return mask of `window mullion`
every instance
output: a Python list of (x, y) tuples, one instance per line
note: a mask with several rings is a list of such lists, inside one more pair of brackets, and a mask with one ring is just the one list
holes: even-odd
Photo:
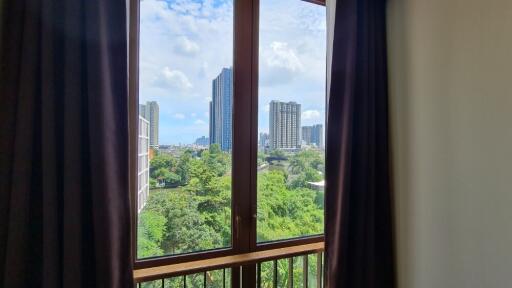
[(235, 2), (234, 41), (234, 84), (233, 147), (233, 211), (233, 219), (234, 227), (233, 240), (235, 251), (240, 253), (249, 252), (255, 247), (256, 220), (254, 216), (256, 212), (256, 166), (257, 148), (256, 144), (257, 118), (257, 54), (258, 48), (255, 39), (258, 35), (254, 21), (259, 5), (258, 0), (239, 0)]
[[(238, 253), (249, 252), (255, 249), (256, 243), (256, 182), (257, 136), (257, 106), (258, 40), (258, 18), (259, 0), (235, 0), (234, 43), (234, 104), (233, 135), (233, 189), (234, 217), (235, 223), (234, 240), (234, 248)], [(233, 272), (241, 273), (242, 287), (254, 287), (255, 281), (255, 264), (244, 265), (242, 269), (233, 269)], [(233, 277), (233, 287), (240, 287), (240, 277)]]

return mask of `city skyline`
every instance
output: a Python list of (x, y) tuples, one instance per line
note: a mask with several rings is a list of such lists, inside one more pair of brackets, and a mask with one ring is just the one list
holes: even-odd
[[(214, 105), (214, 101), (210, 101), (210, 121), (209, 125), (210, 129), (209, 138), (203, 135), (196, 138), (193, 142), (187, 143), (175, 143), (171, 144), (165, 143), (159, 144), (158, 133), (158, 103), (155, 101), (149, 101), (144, 104), (139, 104), (139, 116), (148, 121), (148, 143), (149, 147), (154, 148), (171, 145), (184, 146), (196, 145), (199, 146), (208, 146), (214, 143), (220, 144), (222, 150), (227, 151), (231, 150), (232, 136), (232, 110), (231, 106), (232, 100), (232, 72), (230, 68), (224, 68), (220, 74), (212, 81), (212, 98), (216, 100)], [(302, 115), (300, 109), (301, 103), (292, 102), (281, 102), (277, 100), (272, 100), (269, 104), (269, 114), (270, 124), (269, 131), (276, 131), (274, 137), (276, 140), (272, 143), (271, 133), (260, 132), (258, 139), (258, 146), (262, 148), (281, 149), (300, 149), (302, 144), (309, 145), (315, 145), (316, 147), (323, 148), (324, 137), (322, 124), (315, 124), (308, 126), (301, 126), (300, 124)], [(277, 131), (277, 121), (283, 125), (281, 129)], [(214, 131), (220, 135), (225, 135), (225, 137), (220, 136), (216, 140)], [(292, 127), (300, 132), (292, 131)], [(277, 144), (275, 141), (286, 144)], [(276, 138), (279, 133), (279, 140)], [(214, 110), (219, 110), (216, 114)], [(293, 118), (290, 113), (294, 113)], [(150, 135), (154, 135), (154, 140)]]
[[(155, 101), (159, 103), (159, 144), (193, 143), (200, 136), (209, 136), (209, 102), (211, 101), (212, 81), (219, 73), (222, 68), (233, 66), (233, 15), (233, 1), (218, 1), (214, 6), (200, 0), (194, 7), (190, 7), (179, 1), (160, 1), (146, 0), (140, 2), (140, 54), (140, 79), (139, 92), (140, 102)], [(259, 85), (258, 122), (258, 132), (268, 132), (268, 103), (273, 99), (284, 101), (299, 101), (302, 105), (301, 121), (303, 125), (311, 125), (324, 122), (325, 114), (325, 77), (317, 71), (325, 71), (325, 8), (320, 6), (316, 10), (308, 3), (298, 3), (291, 5), (289, 0), (262, 2), (261, 23), (267, 23), (260, 27)], [(284, 6), (291, 16), (303, 20), (306, 25), (299, 26), (289, 22), (289, 17), (281, 17), (277, 11), (283, 11)], [(280, 27), (285, 33), (278, 32), (269, 27)]]

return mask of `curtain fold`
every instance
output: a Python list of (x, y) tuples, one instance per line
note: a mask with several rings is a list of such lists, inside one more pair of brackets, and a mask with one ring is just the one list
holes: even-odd
[(341, 287), (345, 288), (396, 287), (391, 200), (388, 117), (386, 30), (386, 4), (384, 0), (357, 0), (331, 1), (327, 0), (328, 14), (328, 96), (327, 105), (328, 109), (326, 149), (326, 225), (325, 229), (326, 245), (326, 287), (333, 288)]
[(128, 56), (126, 0), (69, 0), (65, 1), (49, 0), (7, 0), (2, 3), (0, 31), (0, 141), (0, 287), (133, 287), (128, 160)]

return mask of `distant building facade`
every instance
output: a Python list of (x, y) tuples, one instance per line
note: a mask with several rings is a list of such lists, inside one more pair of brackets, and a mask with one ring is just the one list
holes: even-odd
[(150, 139), (149, 134), (150, 126), (148, 121), (139, 114), (138, 135), (138, 194), (137, 192), (138, 199), (137, 203), (138, 209), (139, 214), (146, 204), (149, 194), (149, 143)]
[(312, 144), (311, 143), (312, 126), (303, 126), (302, 129), (302, 138), (303, 144), (308, 145)]
[(232, 68), (223, 68), (221, 72), (212, 82), (212, 100), (209, 107), (210, 113), (209, 122), (209, 144), (218, 144), (223, 151), (230, 151), (232, 148), (232, 109), (233, 87), (233, 77)]
[(259, 136), (259, 145), (260, 149), (264, 149), (269, 147), (269, 134), (267, 133), (260, 133)]
[(200, 146), (208, 146), (209, 144), (209, 138), (204, 136), (201, 137), (196, 139), (195, 143), (193, 144)]
[(301, 105), (295, 102), (282, 102), (274, 100), (270, 102), (269, 121), (269, 147), (272, 149), (299, 149), (301, 146)]
[(322, 148), (324, 147), (324, 140), (323, 125), (321, 124), (315, 124), (317, 125), (313, 125), (311, 139), (311, 143), (313, 143), (317, 145), (317, 147)]
[(159, 148), (159, 104), (155, 101), (148, 101), (145, 105), (141, 104), (139, 106), (139, 115), (149, 121), (149, 135), (150, 139), (149, 144), (151, 148)]
[(315, 124), (317, 125), (309, 126), (303, 126), (302, 129), (302, 140), (305, 144), (310, 145), (314, 145), (320, 148), (323, 148), (324, 143), (323, 129), (323, 125), (319, 124)]

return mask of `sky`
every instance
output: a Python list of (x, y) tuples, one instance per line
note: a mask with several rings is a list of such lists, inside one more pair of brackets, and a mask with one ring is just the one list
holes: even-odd
[[(159, 144), (190, 144), (203, 135), (208, 137), (209, 102), (211, 98), (212, 81), (221, 71), (222, 67), (231, 67), (233, 60), (233, 1), (221, 0), (170, 0), (166, 1), (142, 0), (140, 14), (140, 85), (139, 102), (157, 101), (160, 107)], [(325, 58), (326, 36), (325, 7), (297, 0), (260, 0), (259, 79), (259, 115), (258, 124), (260, 132), (268, 132), (268, 104), (271, 100), (294, 101), (302, 105), (302, 125), (323, 124), (325, 116)]]

